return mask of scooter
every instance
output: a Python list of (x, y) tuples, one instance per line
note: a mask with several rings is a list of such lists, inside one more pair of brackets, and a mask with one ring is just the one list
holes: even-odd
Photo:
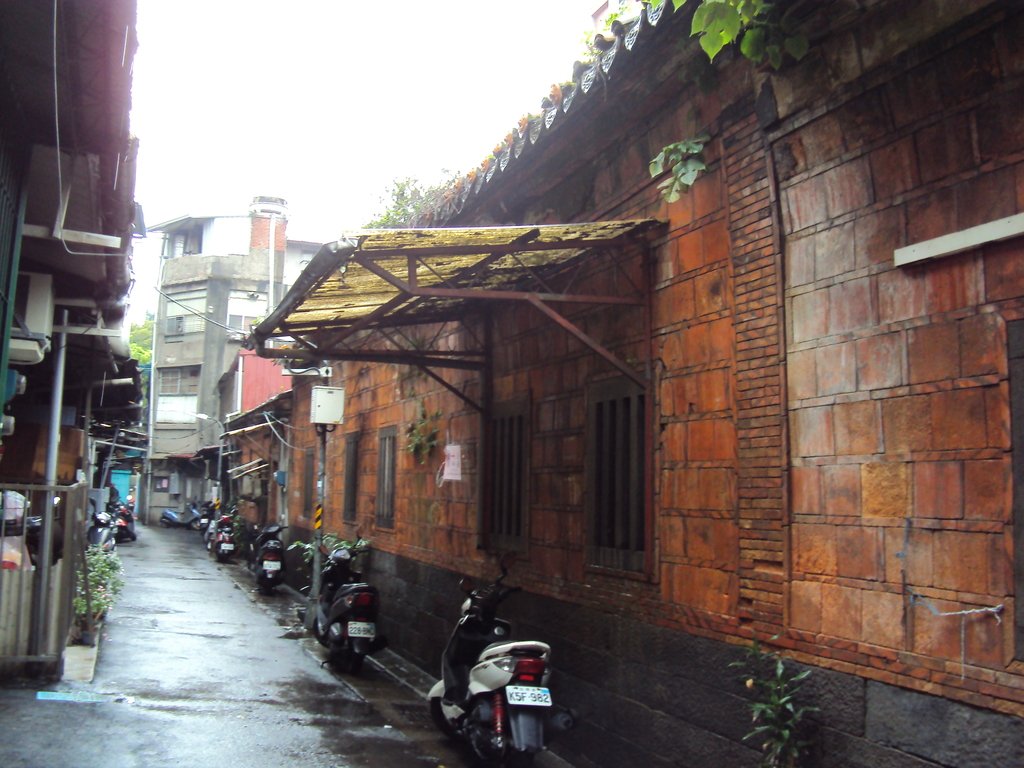
[(108, 510), (114, 518), (115, 528), (115, 537), (117, 542), (120, 543), (127, 541), (136, 541), (137, 537), (134, 514), (126, 504), (116, 502), (108, 506)]
[(488, 764), (506, 766), (530, 766), (537, 752), (545, 750), (547, 733), (570, 730), (575, 724), (575, 716), (568, 708), (555, 706), (548, 686), (550, 675), (550, 646), (542, 641), (511, 640), (512, 624), (496, 616), (497, 607), (510, 595), (521, 589), (501, 584), (509, 571), (504, 558), (501, 562), (501, 574), (493, 583), (475, 589), (467, 579), (460, 584), (467, 597), (462, 606), (462, 615), (451, 636), (442, 657), (442, 679), (433, 686), (428, 695), (431, 716), (435, 724), (447, 737), (467, 741), (478, 758)]
[(272, 524), (257, 530), (254, 540), (253, 547), (255, 553), (254, 564), (257, 587), (262, 594), (268, 595), (273, 594), (276, 586), (283, 582), (285, 573), (284, 546), (279, 537), (281, 532), (287, 527), (276, 524)]
[(317, 640), (329, 650), (331, 661), (354, 675), (360, 672), (365, 657), (387, 646), (387, 639), (378, 633), (376, 623), (380, 602), (378, 590), (362, 580), (362, 574), (353, 568), (356, 558), (369, 550), (369, 542), (360, 538), (353, 545), (335, 548), (327, 558), (322, 573), (321, 588), (312, 629)]
[(215, 523), (211, 523), (210, 527), (213, 531), (211, 542), (211, 549), (218, 562), (225, 563), (229, 561), (234, 554), (236, 547), (234, 539), (234, 522), (232, 514), (224, 514), (219, 516)]
[(94, 505), (91, 517), (91, 522), (86, 534), (87, 543), (91, 547), (97, 547), (106, 552), (112, 552), (116, 550), (116, 527), (113, 515), (105, 509), (101, 510)]
[(215, 531), (216, 522), (220, 516), (220, 499), (213, 501), (207, 501), (202, 504), (200, 508), (200, 529), (202, 536), (204, 546), (208, 551), (212, 551), (212, 542)]
[(171, 508), (165, 508), (162, 513), (158, 521), (160, 525), (166, 528), (179, 527), (184, 527), (194, 530), (199, 530), (200, 526), (200, 512), (193, 506), (189, 506), (184, 511), (180, 512)]

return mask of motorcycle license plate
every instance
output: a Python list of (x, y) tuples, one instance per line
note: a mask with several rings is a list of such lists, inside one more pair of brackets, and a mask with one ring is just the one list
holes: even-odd
[(281, 568), (281, 562), (277, 561), (264, 561), (263, 565), (263, 569), (267, 571), (279, 571)]
[(375, 636), (375, 624), (371, 622), (360, 622), (350, 621), (347, 625), (348, 633), (349, 637), (356, 637), (373, 639)]
[(226, 543), (220, 543), (220, 547), (222, 551), (233, 551), (235, 547), (234, 544)]
[(542, 706), (547, 707), (552, 706), (552, 701), (550, 690), (544, 687), (524, 686), (510, 685), (506, 687), (506, 697), (509, 705), (528, 706)]

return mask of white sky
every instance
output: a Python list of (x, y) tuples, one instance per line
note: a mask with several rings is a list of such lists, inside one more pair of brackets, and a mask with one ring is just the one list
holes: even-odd
[[(134, 63), (132, 131), (140, 140), (136, 195), (150, 226), (184, 215), (244, 215), (253, 196), (285, 197), (289, 206), (289, 238), (328, 242), (346, 229), (360, 227), (385, 207), (383, 196), (395, 178), (413, 177), (428, 186), (440, 182), (446, 170), (462, 175), (478, 165), (527, 112), (536, 114), (552, 83), (571, 79), (573, 61), (584, 56), (584, 40), (600, 0), (387, 0), (371, 4), (337, 0), (138, 0), (138, 50)], [(149, 304), (154, 258), (142, 242), (134, 258), (138, 284), (131, 303), (141, 311)]]

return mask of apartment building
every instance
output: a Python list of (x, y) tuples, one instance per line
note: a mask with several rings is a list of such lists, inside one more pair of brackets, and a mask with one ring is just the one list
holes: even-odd
[[(151, 509), (180, 508), (192, 500), (202, 501), (217, 494), (217, 464), (226, 469), (221, 442), (224, 421), (243, 406), (229, 392), (242, 392), (241, 386), (230, 388), (222, 399), (221, 379), (227, 374), (237, 378), (239, 350), (251, 326), (267, 315), (320, 244), (287, 240), (288, 208), (285, 200), (274, 197), (255, 197), (245, 215), (185, 216), (153, 226), (150, 231), (163, 236), (154, 342), (150, 459)], [(281, 392), (289, 388), (291, 378), (281, 375)]]

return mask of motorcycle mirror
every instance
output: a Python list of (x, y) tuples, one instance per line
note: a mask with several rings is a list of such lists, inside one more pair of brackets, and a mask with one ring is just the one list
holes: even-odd
[(462, 578), (459, 583), (459, 587), (461, 591), (468, 595), (473, 591), (474, 586), (472, 580), (468, 578)]

